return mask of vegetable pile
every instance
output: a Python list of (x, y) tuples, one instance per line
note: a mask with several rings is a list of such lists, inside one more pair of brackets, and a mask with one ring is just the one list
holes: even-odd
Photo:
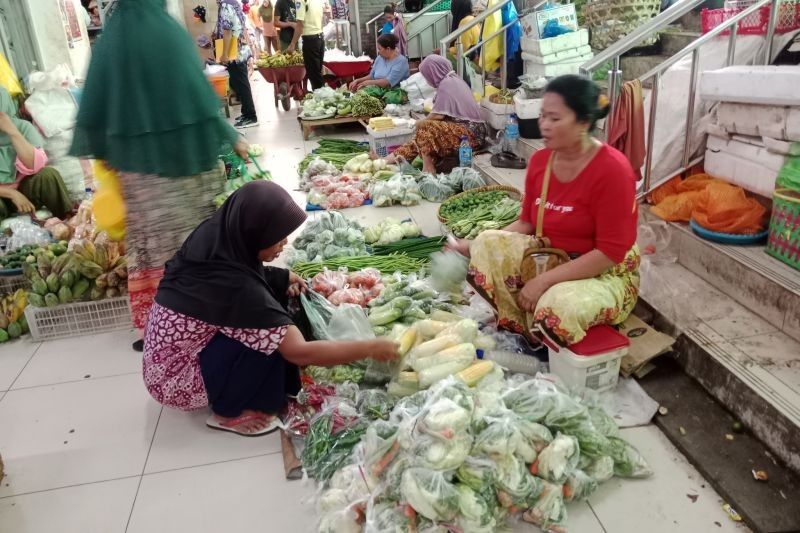
[(456, 236), (469, 239), (473, 239), (481, 232), (487, 229), (500, 229), (514, 222), (519, 216), (521, 209), (520, 201), (511, 199), (506, 191), (484, 191), (482, 192), (468, 192), (456, 198), (449, 199), (442, 204), (439, 210), (439, 214)]
[(4, 295), (0, 300), (0, 343), (4, 343), (10, 339), (18, 338), (29, 330), (24, 311), (28, 303), (28, 298), (26, 293), (23, 289), (19, 289), (13, 293)]
[[(362, 436), (355, 446), (351, 432), (343, 436), (342, 453), (328, 453), (338, 447), (327, 438), (317, 441), (303, 466), (322, 483), (324, 489), (318, 501), (321, 532), (457, 530), (467, 532), (493, 532), (508, 527), (511, 519), (519, 516), (546, 531), (566, 532), (568, 502), (588, 499), (600, 484), (615, 476), (627, 478), (647, 477), (653, 473), (639, 452), (620, 437), (614, 419), (590, 402), (572, 395), (545, 377), (520, 379), (518, 375), (505, 380), (501, 370), (488, 361), (489, 371), (443, 379), (430, 388), (399, 400), (386, 418), (378, 417), (367, 425), (346, 418), (338, 433), (329, 418), (320, 424), (320, 433), (329, 437), (354, 427)], [(350, 401), (336, 402), (338, 413), (358, 413)], [(438, 355), (429, 355), (415, 360), (424, 361)]]
[(292, 66), (298, 66), (304, 64), (303, 56), (302, 52), (298, 50), (291, 54), (285, 53), (278, 53), (270, 55), (265, 53), (260, 56), (256, 63), (256, 68), (280, 68)]
[(310, 284), (312, 289), (326, 298), (335, 306), (345, 303), (350, 303), (364, 307), (381, 293), (384, 287), (381, 273), (372, 267), (349, 273), (345, 269), (333, 271), (326, 269), (313, 277)]
[(327, 116), (336, 116), (341, 108), (343, 116), (346, 112), (354, 99), (350, 99), (350, 93), (344, 90), (335, 90), (327, 86), (315, 90), (307, 95), (303, 101), (302, 116), (310, 118), (317, 118)]
[(50, 307), (88, 299), (95, 300), (117, 297), (127, 294), (127, 281), (128, 273), (126, 259), (117, 243), (84, 239), (70, 244), (71, 251), (67, 251), (67, 246), (63, 242), (45, 249), (39, 248), (26, 258), (24, 273), (31, 282), (31, 290), (28, 294), (28, 302), (35, 307)]
[(381, 100), (359, 90), (351, 99), (352, 107), (352, 115), (359, 117), (373, 117), (382, 115), (384, 110), (384, 105)]
[(453, 195), (461, 192), (485, 186), (485, 182), (478, 172), (471, 168), (456, 167), (449, 175), (441, 174), (437, 176), (425, 173), (420, 175), (419, 184), (419, 188), (423, 198), (429, 201), (436, 202), (441, 202)]
[[(296, 263), (315, 262), (320, 265), (319, 273), (325, 265), (321, 261), (344, 256), (351, 257), (363, 255), (367, 252), (361, 227), (357, 222), (348, 220), (345, 216), (336, 211), (325, 212), (317, 219), (308, 223), (302, 232), (293, 243), (293, 248), (290, 252), (287, 261), (294, 271)], [(337, 265), (334, 270), (347, 265)]]
[(365, 153), (356, 156), (349, 160), (345, 165), (343, 169), (344, 172), (367, 174), (371, 174), (385, 170), (391, 171), (393, 174), (397, 172), (397, 167), (388, 165), (384, 159), (379, 159), (371, 160), (369, 154)]
[(408, 206), (419, 204), (422, 198), (417, 184), (413, 177), (397, 174), (387, 181), (376, 181), (370, 189), (370, 193), (373, 203), (377, 207), (385, 207), (397, 204)]
[[(378, 297), (369, 302), (369, 322), (373, 327), (373, 331), (377, 336), (387, 335), (391, 330), (394, 323), (399, 322), (407, 324), (412, 324), (418, 320), (427, 319), (430, 313), (437, 309), (452, 310), (452, 305), (439, 299), (437, 292), (433, 290), (427, 280), (421, 279), (415, 274), (404, 275), (397, 273), (383, 280), (385, 287)], [(391, 258), (396, 256), (385, 256)]]
[(366, 185), (360, 178), (345, 175), (333, 176), (318, 175), (311, 180), (311, 187), (307, 199), (308, 203), (318, 205), (326, 209), (341, 209), (362, 206), (369, 196), (365, 191)]
[(410, 237), (418, 237), (421, 232), (420, 228), (410, 220), (402, 221), (388, 217), (374, 226), (367, 227), (364, 231), (365, 243), (372, 245), (385, 245), (397, 242)]

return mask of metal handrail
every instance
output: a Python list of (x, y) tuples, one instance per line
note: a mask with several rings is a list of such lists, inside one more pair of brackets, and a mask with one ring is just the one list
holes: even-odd
[[(653, 78), (647, 136), (647, 149), (644, 166), (644, 180), (638, 198), (642, 198), (663, 182), (686, 171), (703, 159), (702, 157), (691, 160), (691, 147), (694, 130), (694, 111), (697, 94), (697, 83), (700, 73), (700, 48), (724, 32), (730, 30), (726, 60), (726, 65), (731, 66), (734, 61), (739, 22), (767, 5), (771, 6), (766, 38), (766, 48), (763, 60), (768, 65), (772, 57), (773, 41), (777, 19), (777, 12), (782, 0), (758, 0), (753, 5), (720, 24), (688, 45), (680, 51), (637, 79), (644, 81)], [(662, 74), (690, 54), (693, 56), (689, 77), (689, 96), (687, 104), (682, 163), (681, 167), (656, 185), (652, 187), (653, 157), (653, 147), (656, 129), (656, 114)], [(620, 56), (672, 21), (680, 17), (701, 2), (697, 0), (683, 0), (629, 35), (581, 67), (581, 74), (590, 75), (598, 67), (613, 59), (613, 66), (609, 78), (609, 100), (612, 108), (609, 114), (613, 114), (619, 94), (618, 83), (622, 77), (622, 72), (619, 68)]]
[[(415, 38), (427, 30), (427, 26), (407, 36), (407, 41), (410, 42), (414, 38)], [(447, 17), (451, 14), (448, 12), (441, 12), (437, 18), (433, 21), (431, 25), (433, 25), (444, 17)], [(410, 26), (410, 23), (415, 19), (413, 18), (406, 23)]]
[[(433, 26), (433, 32), (434, 46), (436, 41), (436, 35), (435, 24), (439, 22), (442, 18), (451, 16), (450, 15), (449, 11), (443, 11), (431, 24), (410, 35), (408, 35), (406, 39), (409, 46), (413, 39), (421, 39), (422, 34), (430, 27)], [(423, 15), (433, 10), (440, 2), (435, 1), (416, 13), (407, 21), (403, 21), (403, 23), (409, 25)], [(380, 13), (365, 23), (365, 29), (368, 34), (370, 31), (370, 26), (371, 26), (384, 16), (384, 14)], [(378, 37), (378, 28), (376, 24), (374, 27), (374, 33), (376, 44)]]
[(439, 41), (441, 45), (440, 51), (440, 55), (446, 57), (446, 52), (450, 43), (454, 41), (469, 30), (474, 26), (481, 24), (492, 15), (503, 8), (507, 4), (512, 2), (514, 0), (505, 0), (485, 11), (468, 24), (455, 30)]
[(637, 28), (632, 32), (608, 48), (598, 54), (581, 66), (581, 72), (587, 75), (614, 58), (623, 54), (638, 45), (653, 33), (661, 30), (693, 9), (704, 3), (705, 0), (680, 0), (666, 10)]

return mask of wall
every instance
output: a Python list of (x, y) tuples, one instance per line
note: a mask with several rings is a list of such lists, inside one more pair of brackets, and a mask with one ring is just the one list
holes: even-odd
[(81, 34), (81, 38), (73, 43), (73, 48), (69, 46), (59, 5), (59, 0), (21, 0), (27, 4), (32, 23), (33, 37), (38, 49), (42, 62), (40, 66), (41, 70), (49, 70), (62, 63), (67, 64), (77, 78), (81, 79), (85, 77), (90, 58), (90, 44), (81, 6), (79, 0), (74, 0), (75, 7)]
[[(357, 4), (361, 24), (358, 30), (361, 35), (362, 52), (375, 58), (376, 49), (375, 42), (374, 25), (371, 25), (369, 34), (365, 29), (365, 25), (367, 21), (382, 13), (385, 7), (390, 3), (389, 0), (358, 0), (355, 2), (351, 0), (350, 6), (352, 10)], [(351, 12), (351, 21), (354, 17)], [(378, 24), (382, 24), (381, 20)]]

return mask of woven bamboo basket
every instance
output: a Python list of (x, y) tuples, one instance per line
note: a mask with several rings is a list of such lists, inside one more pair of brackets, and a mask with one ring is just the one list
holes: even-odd
[[(591, 47), (596, 50), (602, 50), (612, 45), (644, 23), (659, 14), (661, 5), (661, 0), (593, 0), (585, 4), (582, 11), (585, 21), (591, 32)], [(642, 47), (654, 44), (658, 38), (657, 34), (640, 43)]]
[(441, 204), (437, 213), (437, 218), (442, 224), (446, 224), (447, 220), (441, 216), (441, 208), (449, 202), (467, 195), (477, 193), (497, 191), (505, 191), (509, 193), (510, 198), (520, 200), (522, 197), (522, 193), (514, 187), (501, 185), (492, 185), (471, 189), (454, 195), (447, 199)]

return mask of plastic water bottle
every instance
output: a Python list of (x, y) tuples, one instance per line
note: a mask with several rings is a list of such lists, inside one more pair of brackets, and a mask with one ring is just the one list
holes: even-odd
[(478, 350), (477, 355), (479, 359), (491, 361), (512, 372), (525, 374), (535, 376), (541, 369), (542, 364), (536, 357), (522, 353), (499, 350), (490, 350), (486, 351)]
[(505, 137), (508, 142), (513, 142), (519, 140), (519, 129), (518, 118), (516, 113), (510, 114), (506, 123), (505, 130)]
[(461, 143), (459, 149), (459, 157), (460, 167), (465, 167), (467, 168), (472, 167), (473, 155), (472, 147), (469, 142), (468, 137), (462, 135), (461, 139)]

